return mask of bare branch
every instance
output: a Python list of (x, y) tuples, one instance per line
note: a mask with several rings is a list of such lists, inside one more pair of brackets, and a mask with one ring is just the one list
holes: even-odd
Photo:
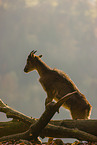
[(31, 118), (27, 116), (20, 112), (13, 109), (7, 105), (0, 99), (0, 112), (6, 113), (7, 118), (11, 118), (18, 119), (28, 124), (35, 123), (35, 119), (33, 118)]

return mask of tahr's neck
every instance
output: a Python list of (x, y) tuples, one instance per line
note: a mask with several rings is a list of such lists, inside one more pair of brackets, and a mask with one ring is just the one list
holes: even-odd
[(37, 61), (36, 64), (36, 69), (40, 76), (41, 77), (45, 74), (49, 72), (51, 70), (52, 70), (47, 64), (40, 59), (35, 60)]

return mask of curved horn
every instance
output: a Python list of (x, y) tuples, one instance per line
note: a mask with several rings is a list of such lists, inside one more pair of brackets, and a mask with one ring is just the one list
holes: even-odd
[(38, 51), (36, 50), (37, 51), (34, 50), (30, 53), (32, 54), (32, 53), (34, 54)]
[(38, 51), (37, 50), (33, 52), (35, 53), (34, 54)]
[(37, 52), (37, 49), (36, 51), (34, 50), (30, 53), (30, 57), (31, 56)]

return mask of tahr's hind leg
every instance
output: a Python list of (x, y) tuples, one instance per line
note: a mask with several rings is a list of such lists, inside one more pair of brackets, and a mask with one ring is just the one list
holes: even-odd
[(71, 110), (71, 113), (72, 119), (89, 119), (90, 115), (89, 114), (89, 110), (88, 109), (84, 109), (80, 110), (76, 109), (77, 110)]

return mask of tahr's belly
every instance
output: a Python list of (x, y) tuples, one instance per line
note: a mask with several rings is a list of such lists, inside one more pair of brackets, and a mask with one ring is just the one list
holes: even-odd
[[(69, 105), (68, 107), (67, 103), (65, 103), (61, 106), (64, 107), (66, 109), (70, 110)], [(57, 103), (59, 100), (59, 99), (55, 97), (54, 99)]]

